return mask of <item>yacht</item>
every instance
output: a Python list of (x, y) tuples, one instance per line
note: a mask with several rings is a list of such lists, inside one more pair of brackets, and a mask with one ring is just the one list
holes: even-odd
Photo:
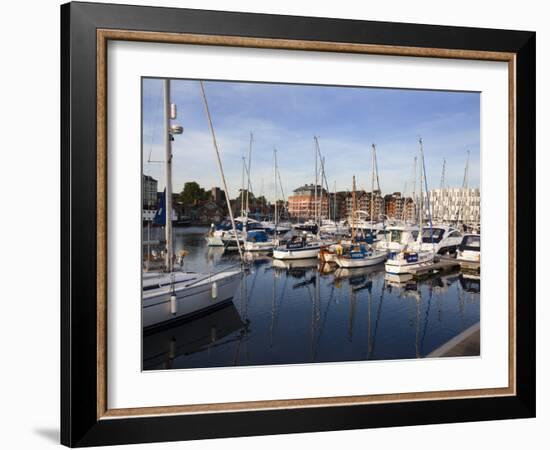
[(447, 225), (434, 225), (431, 229), (428, 227), (423, 227), (422, 238), (422, 250), (432, 250), (432, 245), (436, 252), (436, 253), (441, 255), (446, 254), (455, 254), (462, 240), (463, 236), (461, 232), (457, 229)]
[(464, 235), (460, 244), (457, 251), (457, 261), (460, 263), (461, 267), (474, 269), (478, 269), (480, 264), (480, 234), (467, 234)]
[(418, 226), (414, 225), (395, 225), (391, 226), (388, 226), (383, 233), (383, 237), (373, 244), (377, 250), (385, 250), (391, 252), (400, 252), (408, 246), (416, 241), (418, 237)]

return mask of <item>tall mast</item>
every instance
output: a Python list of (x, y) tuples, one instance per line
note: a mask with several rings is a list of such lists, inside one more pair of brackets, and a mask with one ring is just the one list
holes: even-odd
[(414, 159), (413, 176), (413, 186), (412, 197), (414, 209), (414, 218), (417, 219), (417, 202), (416, 193), (417, 163), (417, 158), (415, 155)]
[(371, 185), (371, 227), (373, 226), (374, 220), (374, 188), (375, 172), (374, 174), (375, 168), (375, 145), (373, 142), (372, 147), (372, 152), (371, 156), (372, 164)]
[(244, 191), (245, 183), (244, 178), (245, 180), (245, 171), (246, 161), (244, 155), (242, 158), (242, 172), (241, 193), (241, 212), (240, 216), (244, 218), (245, 200), (245, 196)]
[(462, 197), (463, 199), (459, 206), (459, 208), (457, 211), (456, 223), (458, 224), (460, 217), (461, 212), (462, 214), (462, 208), (466, 200), (466, 191), (468, 187), (469, 181), (469, 164), (470, 152), (471, 151), (467, 150), (467, 159), (465, 167), (462, 188)]
[(317, 216), (318, 214), (317, 195), (318, 173), (318, 151), (317, 147), (318, 143), (317, 138), (318, 137), (314, 136), (314, 141), (315, 169), (315, 175), (314, 196), (314, 221), (317, 226), (318, 224)]
[(471, 151), (467, 150), (467, 159), (464, 173), (463, 184), (463, 188), (466, 189), (468, 188), (469, 182), (469, 166), (470, 152)]
[(352, 184), (352, 237), (352, 244), (355, 240), (355, 226), (356, 206), (356, 188), (355, 175), (353, 175)]
[(207, 118), (209, 127), (216, 156), (217, 163), (220, 176), (224, 189), (225, 196), (233, 232), (236, 238), (240, 259), (243, 260), (243, 255), (240, 242), (238, 238), (237, 231), (231, 206), (228, 187), (225, 178), (222, 165), (214, 129), (206, 95), (203, 81), (199, 81), (199, 84)]
[[(443, 163), (441, 176), (440, 185), (441, 195), (443, 199), (443, 191), (445, 188), (445, 177), (446, 159), (443, 159)], [(446, 216), (446, 202), (443, 202), (441, 210), (441, 217), (438, 216), (438, 220), (444, 221)]]
[(277, 151), (278, 150), (274, 149), (274, 215), (275, 233), (276, 235), (278, 219), (277, 202), (278, 193), (277, 182)]
[[(333, 194), (333, 216), (335, 223), (336, 221), (336, 205), (337, 201), (336, 186), (336, 180), (334, 181)], [(330, 196), (329, 198), (329, 208), (330, 206)]]
[(421, 162), (422, 166), (422, 171), (424, 175), (424, 179), (427, 204), (428, 221), (429, 225), (430, 233), (430, 238), (432, 246), (432, 250), (435, 251), (433, 236), (432, 216), (431, 212), (430, 197), (428, 185), (427, 180), (425, 162), (422, 144), (422, 140), (420, 139)]
[(423, 176), (425, 176), (423, 169), (422, 160), (423, 162), (423, 155), (422, 140), (423, 139), (419, 138), (420, 150), (420, 190), (419, 207), (420, 205), (419, 212), (419, 226), (418, 241), (422, 244), (423, 224), (423, 185), (422, 187), (423, 180)]
[[(325, 184), (327, 192), (327, 196), (328, 204), (327, 202), (328, 207), (327, 210), (328, 216), (328, 220), (331, 220), (330, 201), (330, 191), (326, 177), (326, 174), (324, 169), (325, 165), (325, 159), (323, 156), (321, 159), (321, 166), (322, 174), (321, 187), (323, 184), (323, 179)], [(322, 201), (321, 199), (321, 212), (322, 210)], [(321, 190), (321, 197), (322, 195), (322, 188)]]
[(248, 158), (248, 164), (247, 169), (248, 179), (246, 197), (246, 203), (247, 219), (250, 210), (249, 209), (249, 192), (251, 188), (251, 178), (250, 180), (251, 174), (250, 176), (251, 170), (250, 172), (251, 164), (251, 155), (252, 151), (253, 135), (251, 131), (250, 133), (249, 151)]
[(444, 159), (443, 162), (441, 177), (440, 184), (440, 189), (443, 190), (445, 186), (445, 173), (446, 163), (446, 159)]
[(172, 155), (171, 142), (172, 136), (170, 132), (171, 105), (170, 102), (170, 80), (164, 78), (163, 83), (164, 105), (164, 135), (165, 157), (165, 176), (166, 180), (165, 199), (165, 210), (166, 223), (165, 228), (166, 250), (166, 259), (165, 261), (166, 269), (169, 273), (173, 271), (173, 243), (172, 218)]

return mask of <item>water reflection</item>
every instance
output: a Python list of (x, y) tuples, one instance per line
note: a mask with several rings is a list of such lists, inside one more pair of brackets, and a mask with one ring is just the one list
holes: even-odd
[[(409, 277), (390, 276), (385, 273), (383, 265), (356, 269), (337, 269), (313, 259), (288, 261), (280, 261), (261, 254), (247, 255), (248, 268), (243, 275), (240, 286), (230, 307), (199, 319), (144, 338), (144, 369), (211, 367), (226, 366), (396, 359), (423, 357), (479, 320), (480, 278), (458, 272), (438, 276), (418, 282)], [(184, 247), (189, 253), (185, 260), (186, 270), (200, 270), (234, 264), (239, 255), (225, 253), (222, 248), (206, 248), (204, 238), (205, 229), (187, 229), (176, 230), (176, 249)]]

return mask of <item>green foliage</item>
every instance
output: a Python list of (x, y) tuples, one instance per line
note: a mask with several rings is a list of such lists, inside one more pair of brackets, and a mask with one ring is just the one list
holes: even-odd
[(209, 191), (205, 191), (196, 181), (192, 181), (190, 182), (186, 182), (182, 191), (180, 194), (180, 200), (183, 205), (194, 205), (201, 201), (209, 199), (211, 195)]

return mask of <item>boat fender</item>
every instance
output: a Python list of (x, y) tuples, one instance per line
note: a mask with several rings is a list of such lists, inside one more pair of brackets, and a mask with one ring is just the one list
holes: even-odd
[(170, 310), (172, 315), (175, 315), (177, 312), (177, 298), (175, 294), (172, 294), (170, 297)]
[(211, 293), (212, 299), (216, 299), (218, 296), (218, 287), (217, 282), (215, 282), (212, 284), (212, 288)]

